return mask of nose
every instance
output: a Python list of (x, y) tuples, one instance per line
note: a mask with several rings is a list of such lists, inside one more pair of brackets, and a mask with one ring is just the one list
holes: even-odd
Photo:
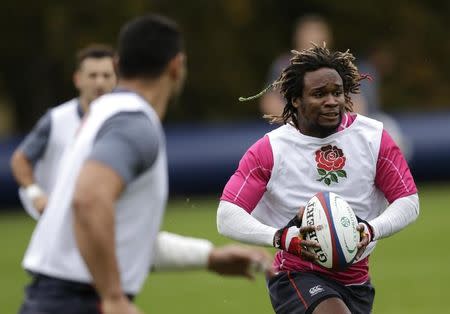
[(105, 82), (105, 78), (101, 75), (98, 75), (96, 78), (95, 83), (96, 81), (97, 86), (103, 86)]
[(325, 105), (333, 106), (338, 105), (338, 101), (337, 96), (336, 98), (333, 94), (329, 93), (331, 94), (328, 94), (325, 100)]

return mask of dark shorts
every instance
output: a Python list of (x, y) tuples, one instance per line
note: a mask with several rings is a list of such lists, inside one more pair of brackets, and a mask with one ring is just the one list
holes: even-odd
[(315, 308), (319, 303), (328, 298), (335, 297), (342, 299), (349, 309), (352, 314), (367, 314), (371, 312), (375, 294), (375, 290), (369, 281), (361, 285), (357, 285), (345, 286), (335, 281), (311, 272), (303, 272), (290, 271), (286, 272), (281, 272), (272, 278), (268, 280), (268, 284), (269, 292), (273, 308), (277, 314), (289, 314), (312, 313)]
[[(54, 278), (38, 274), (34, 274), (31, 283), (25, 288), (25, 299), (19, 311), (19, 314), (81, 314), (97, 314), (101, 313), (100, 308), (100, 299), (96, 291), (91, 285), (87, 284), (64, 280)], [(133, 297), (129, 296), (130, 300)]]

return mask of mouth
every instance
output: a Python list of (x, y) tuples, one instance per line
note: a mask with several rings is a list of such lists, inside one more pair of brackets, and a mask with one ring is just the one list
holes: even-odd
[(338, 113), (340, 112), (327, 112), (325, 113), (321, 113), (320, 115), (328, 119), (334, 119), (338, 118), (340, 114)]

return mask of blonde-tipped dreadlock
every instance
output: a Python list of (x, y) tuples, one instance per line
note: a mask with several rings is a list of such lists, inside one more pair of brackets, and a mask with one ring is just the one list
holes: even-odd
[(346, 111), (353, 111), (353, 106), (350, 95), (352, 93), (359, 93), (360, 80), (368, 77), (360, 74), (353, 62), (355, 58), (348, 50), (344, 52), (335, 51), (331, 51), (327, 48), (324, 42), (322, 47), (314, 44), (312, 48), (306, 49), (300, 51), (292, 50), (293, 55), (289, 65), (282, 72), (279, 78), (259, 93), (256, 95), (245, 98), (240, 96), (239, 101), (251, 100), (260, 97), (271, 89), (278, 89), (286, 101), (282, 116), (272, 115), (264, 115), (264, 118), (270, 121), (270, 123), (277, 123), (281, 124), (292, 123), (298, 128), (297, 110), (292, 104), (295, 99), (302, 96), (304, 84), (304, 75), (308, 72), (316, 71), (321, 68), (330, 68), (336, 70), (343, 80), (343, 89), (346, 102), (345, 107)]

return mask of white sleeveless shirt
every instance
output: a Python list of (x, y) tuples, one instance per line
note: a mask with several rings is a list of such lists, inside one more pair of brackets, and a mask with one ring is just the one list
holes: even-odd
[[(271, 176), (267, 186), (267, 191), (252, 212), (253, 216), (263, 223), (280, 229), (297, 213), (300, 206), (304, 206), (313, 195), (322, 191), (331, 191), (343, 197), (352, 207), (356, 215), (363, 219), (368, 220), (375, 218), (386, 208), (388, 204), (383, 194), (375, 185), (376, 168), (383, 127), (381, 122), (359, 115), (348, 128), (324, 138), (319, 138), (303, 135), (294, 127), (288, 124), (276, 129), (268, 134), (273, 153), (274, 162)], [(372, 243), (363, 256), (368, 255), (373, 249), (376, 243)]]
[(51, 126), (48, 141), (44, 155), (36, 164), (34, 168), (34, 174), (36, 181), (39, 185), (47, 194), (51, 194), (58, 173), (59, 162), (67, 145), (68, 141), (74, 138), (75, 133), (80, 124), (80, 117), (78, 113), (78, 99), (73, 99), (50, 110)]
[(167, 160), (164, 135), (159, 119), (154, 110), (141, 98), (132, 92), (104, 95), (94, 102), (74, 141), (67, 149), (61, 161), (60, 173), (57, 179), (46, 210), (38, 222), (23, 261), (24, 269), (62, 279), (86, 283), (92, 283), (92, 278), (78, 250), (73, 231), (73, 213), (72, 202), (75, 184), (82, 166), (91, 151), (96, 135), (105, 121), (117, 113), (143, 111), (159, 130), (158, 134), (149, 134), (149, 136), (157, 136), (160, 140), (159, 152), (153, 165), (129, 183), (116, 204), (115, 228), (116, 232), (116, 248), (123, 290), (130, 295), (138, 293), (149, 271), (152, 260), (155, 239), (159, 230), (167, 199), (168, 186)]

